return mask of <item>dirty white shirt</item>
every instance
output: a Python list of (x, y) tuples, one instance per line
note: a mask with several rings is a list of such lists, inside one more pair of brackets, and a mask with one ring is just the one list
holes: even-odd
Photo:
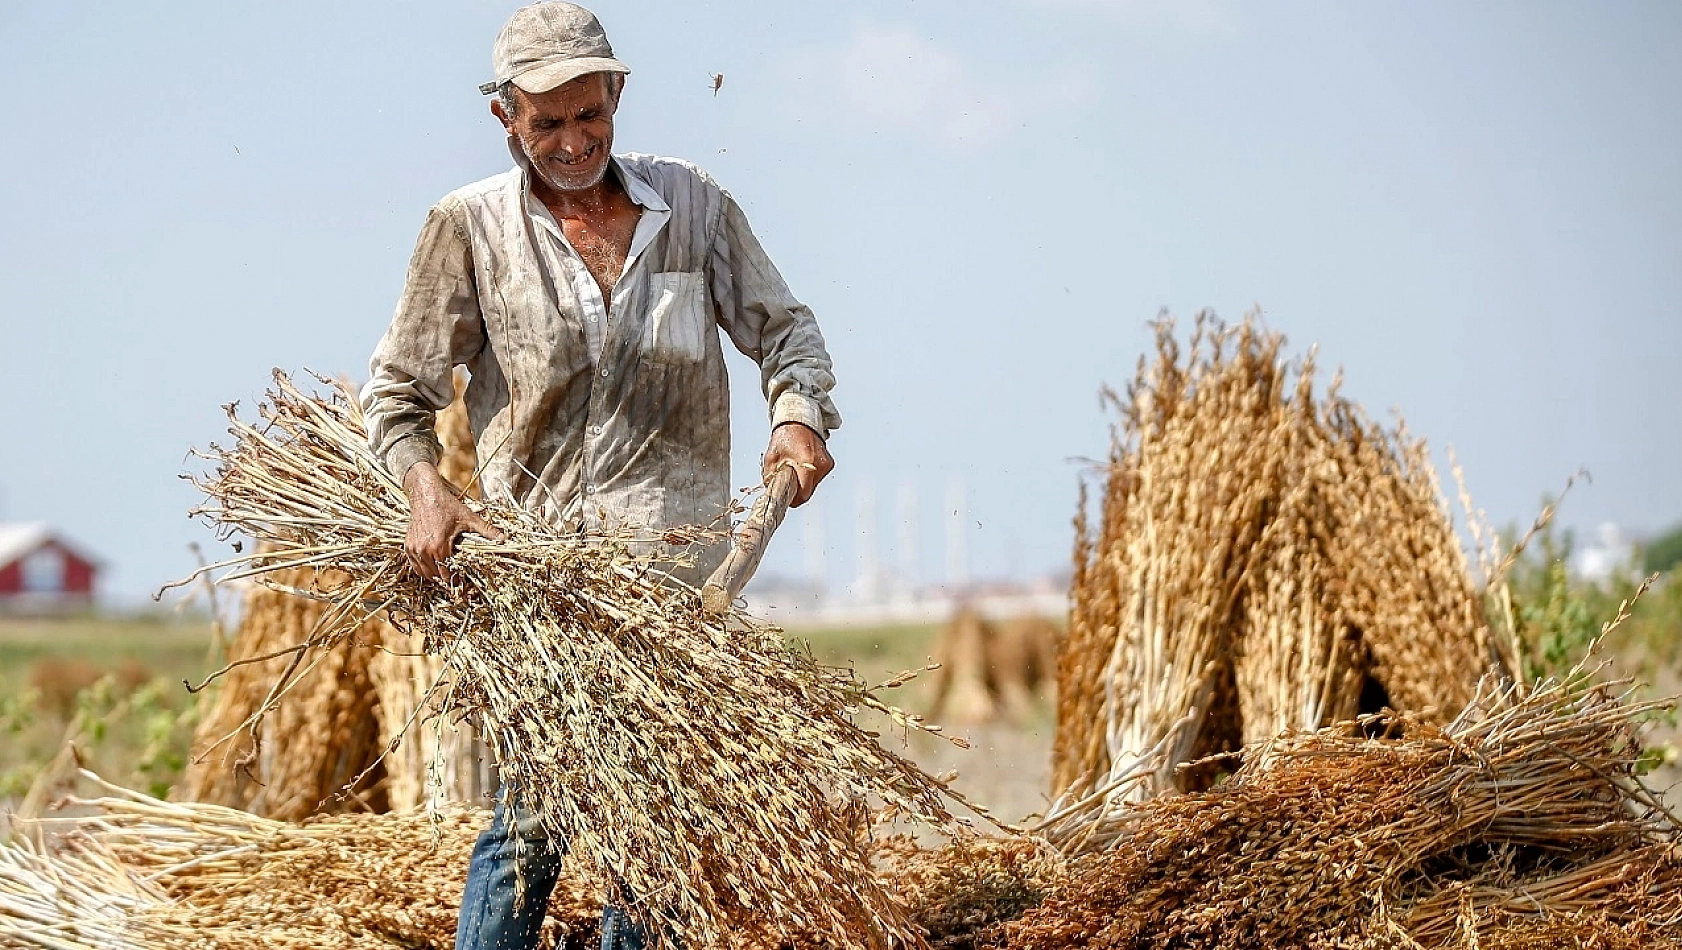
[[(434, 415), (453, 399), (452, 369), (465, 364), (471, 377), (463, 397), (480, 456), (484, 496), (527, 506), (558, 524), (659, 529), (715, 521), (729, 499), (729, 406), (720, 332), (759, 365), (772, 423), (801, 422), (825, 436), (841, 422), (829, 394), (835, 383), (830, 359), (812, 312), (795, 299), (752, 232), (736, 201), (697, 167), (675, 159), (629, 154), (613, 157), (611, 168), (642, 212), (622, 274), (607, 306), (598, 285), (542, 203), (531, 196), (524, 162), (507, 172), (454, 191), (432, 208), (420, 235), (396, 314), (371, 359), (371, 379), (361, 394), (371, 445), (398, 479), (417, 461), (438, 462)], [(704, 570), (722, 551), (698, 552)]]

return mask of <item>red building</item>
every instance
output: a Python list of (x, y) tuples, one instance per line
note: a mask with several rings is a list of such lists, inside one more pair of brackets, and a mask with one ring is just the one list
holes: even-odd
[(99, 562), (45, 523), (0, 524), (0, 612), (34, 612), (72, 609), (91, 605)]

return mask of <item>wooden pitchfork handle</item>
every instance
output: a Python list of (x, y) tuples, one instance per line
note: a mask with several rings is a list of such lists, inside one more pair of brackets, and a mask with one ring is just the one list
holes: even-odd
[(726, 559), (703, 585), (701, 595), (703, 612), (710, 615), (718, 615), (728, 611), (758, 567), (771, 537), (784, 519), (791, 503), (799, 488), (798, 472), (791, 463), (783, 463), (771, 476), (764, 491), (756, 501), (748, 518), (734, 537), (732, 547)]

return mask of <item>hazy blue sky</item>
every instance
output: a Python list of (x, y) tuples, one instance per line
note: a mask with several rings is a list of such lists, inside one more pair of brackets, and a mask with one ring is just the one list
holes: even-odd
[[(832, 442), (840, 467), (820, 496), (834, 573), (847, 571), (857, 486), (874, 483), (886, 538), (901, 481), (922, 492), (924, 575), (940, 577), (939, 497), (953, 477), (969, 484), (974, 573), (1053, 570), (1065, 564), (1079, 457), (1104, 453), (1107, 425), (1093, 394), (1130, 376), (1156, 311), (1263, 309), (1270, 324), (1347, 372), (1349, 391), (1377, 413), (1399, 407), (1415, 430), (1460, 453), (1475, 497), (1499, 521), (1530, 518), (1539, 497), (1584, 464), (1595, 478), (1563, 512), (1567, 524), (1658, 528), (1682, 517), (1682, 3), (1159, 3), (1148, 0), (936, 0), (810, 4), (603, 1), (595, 7), (632, 75), (619, 117), (618, 148), (689, 157), (735, 191), (793, 288), (815, 308), (836, 357), (845, 427)], [(258, 395), (272, 366), (360, 376), (393, 307), (416, 232), (431, 201), (509, 164), (501, 134), (476, 90), (509, 2), (95, 3), (0, 4), (0, 448), (0, 520), (49, 519), (111, 560), (108, 590), (137, 594), (188, 569), (187, 543), (209, 535), (184, 517), (196, 494), (177, 478), (189, 449), (221, 435), (221, 403)], [(763, 444), (763, 412), (747, 373), (736, 373), (739, 484)], [(766, 570), (801, 569), (794, 531)]]

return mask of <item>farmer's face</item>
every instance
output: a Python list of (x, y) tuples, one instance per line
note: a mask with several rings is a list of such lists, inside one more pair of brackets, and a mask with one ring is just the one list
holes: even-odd
[(492, 110), (521, 145), (535, 173), (545, 184), (559, 191), (578, 191), (595, 187), (605, 176), (613, 145), (614, 119), (618, 101), (607, 73), (592, 73), (580, 77), (547, 92), (532, 94), (516, 88), (512, 91), (518, 104), (513, 117), (508, 116), (500, 100), (493, 101)]

